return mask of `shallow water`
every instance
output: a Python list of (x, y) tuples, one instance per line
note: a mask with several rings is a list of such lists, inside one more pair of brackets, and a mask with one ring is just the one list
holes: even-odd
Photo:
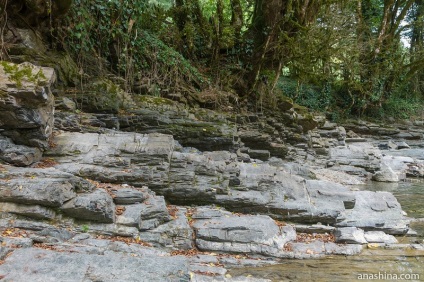
[[(424, 251), (402, 250), (364, 250), (361, 255), (355, 256), (335, 256), (312, 260), (285, 260), (282, 264), (265, 267), (245, 269), (233, 269), (230, 273), (233, 277), (241, 275), (267, 279), (275, 281), (357, 281), (361, 278), (368, 278), (372, 275), (383, 279), (375, 279), (385, 281), (394, 281), (394, 274), (398, 276), (403, 275), (403, 278), (417, 278), (415, 279), (406, 279), (409, 281), (424, 281)], [(418, 275), (418, 277), (413, 277), (412, 275)]]
[[(273, 281), (357, 281), (361, 278), (372, 278), (372, 280), (389, 281), (405, 280), (408, 281), (424, 281), (424, 251), (420, 251), (408, 249), (387, 250), (379, 249), (373, 250), (365, 249), (360, 255), (354, 256), (332, 256), (321, 259), (307, 260), (283, 260), (282, 264), (271, 266), (255, 268), (232, 269), (229, 273), (233, 276), (237, 276), (241, 275), (269, 279)], [(409, 217), (416, 218), (424, 218), (424, 182), (411, 182), (415, 180), (398, 183), (383, 183), (371, 182), (365, 185), (354, 187), (362, 190), (379, 191), (387, 191), (394, 194)], [(424, 237), (424, 221), (411, 223), (411, 227), (418, 233), (418, 237), (398, 237), (399, 243), (411, 243), (422, 242)], [(420, 277), (413, 277), (416, 273)], [(366, 282), (371, 280), (364, 279)]]

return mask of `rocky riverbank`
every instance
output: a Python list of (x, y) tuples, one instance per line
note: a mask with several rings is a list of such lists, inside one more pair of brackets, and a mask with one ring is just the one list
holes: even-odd
[[(389, 127), (359, 121), (349, 122), (342, 126), (326, 121), (324, 117), (314, 116), (289, 101), (279, 101), (279, 112), (248, 113), (220, 113), (204, 109), (195, 109), (165, 98), (138, 96), (132, 97), (106, 82), (96, 82), (87, 94), (54, 90), (55, 73), (52, 69), (8, 63), (2, 66), (0, 101), (0, 215), (0, 279), (7, 281), (43, 281), (56, 280), (83, 281), (238, 281), (261, 280), (247, 277), (232, 277), (226, 272), (230, 268), (276, 264), (282, 259), (320, 258), (329, 255), (356, 255), (366, 248), (411, 248), (423, 252), (423, 243), (399, 244), (396, 236), (414, 233), (409, 228), (410, 220), (394, 196), (388, 192), (360, 191), (351, 187), (372, 178), (377, 181), (397, 182), (408, 176), (420, 177), (424, 175), (423, 157), (412, 151), (421, 146), (424, 128), (421, 121)], [(15, 74), (23, 72), (18, 81)]]

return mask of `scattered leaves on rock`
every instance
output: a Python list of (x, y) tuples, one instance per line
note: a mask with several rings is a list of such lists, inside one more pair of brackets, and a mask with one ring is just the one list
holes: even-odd
[(283, 248), (283, 251), (288, 252), (292, 252), (293, 250), (293, 248), (291, 244), (290, 243), (286, 243)]
[[(13, 252), (12, 250), (10, 251), (6, 254), (2, 260), (0, 260), (0, 265), (4, 264), (6, 260)], [(6, 276), (1, 276), (0, 274), (0, 280), (4, 278)]]
[(24, 230), (17, 228), (8, 228), (3, 231), (2, 230), (1, 236), (6, 237), (16, 237), (23, 238), (28, 236), (27, 232)]
[(274, 220), (277, 225), (277, 226), (282, 227), (286, 226), (287, 224), (284, 222), (276, 220)]
[(186, 213), (185, 214), (188, 220), (190, 226), (192, 226), (192, 225), (194, 221), (194, 219), (192, 217), (195, 212), (196, 212), (196, 208), (188, 208)]
[(170, 216), (174, 219), (178, 218), (177, 217), (178, 208), (176, 206), (172, 205), (167, 205), (168, 212)]
[(34, 166), (36, 168), (46, 168), (53, 167), (59, 163), (54, 160), (55, 159), (50, 158), (47, 158), (43, 159)]
[(131, 237), (113, 236), (100, 235), (96, 236), (97, 239), (108, 240), (109, 240), (113, 242), (122, 242), (128, 244), (136, 244), (141, 245), (147, 247), (152, 247), (152, 245), (151, 244), (141, 240), (140, 237), (137, 236), (136, 238)]
[(202, 252), (196, 249), (191, 249), (187, 250), (176, 250), (171, 252), (171, 256), (173, 256), (180, 255), (189, 257), (199, 255), (204, 254), (204, 252)]
[(196, 270), (198, 271), (193, 271), (193, 273), (206, 276), (215, 276), (218, 274), (208, 271), (202, 271)]
[(116, 209), (116, 215), (121, 215), (125, 212), (126, 208), (123, 206), (117, 206)]
[(33, 247), (42, 249), (46, 250), (57, 251), (61, 251), (59, 250), (53, 245), (51, 245), (43, 243), (35, 243), (34, 242)]
[(335, 238), (333, 234), (323, 233), (325, 234), (319, 234), (315, 233), (311, 234), (305, 233), (299, 233), (298, 232), (297, 237), (295, 242), (302, 243), (310, 243), (314, 241), (321, 241), (326, 243), (331, 242), (335, 242)]

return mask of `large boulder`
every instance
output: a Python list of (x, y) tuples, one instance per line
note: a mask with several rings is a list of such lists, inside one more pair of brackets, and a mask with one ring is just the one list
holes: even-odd
[(382, 165), (381, 169), (374, 174), (372, 178), (374, 180), (380, 182), (399, 182), (399, 177), (397, 173), (393, 171), (394, 170), (390, 167), (386, 165)]
[(116, 221), (119, 224), (137, 227), (138, 229), (143, 231), (155, 228), (161, 224), (170, 220), (170, 217), (166, 205), (164, 198), (161, 196), (156, 196), (152, 193), (144, 202), (128, 205), (122, 206), (123, 214), (118, 215)]
[(101, 189), (97, 189), (92, 193), (87, 193), (81, 194), (64, 204), (61, 208), (64, 213), (72, 217), (80, 219), (85, 220), (95, 221), (105, 223), (113, 223), (115, 219), (115, 206), (113, 202), (112, 198), (105, 190)]
[(369, 231), (383, 231), (386, 233), (395, 235), (404, 234), (409, 230), (409, 219), (405, 217), (398, 201), (391, 193), (387, 192), (355, 191), (356, 202), (354, 208), (347, 210), (340, 215), (339, 222), (335, 225), (342, 227), (354, 226)]
[(374, 172), (379, 170), (382, 154), (380, 150), (369, 143), (365, 142), (357, 142), (355, 143), (349, 143), (347, 146), (330, 148), (329, 150), (330, 160), (335, 163), (340, 165), (357, 167), (362, 168), (370, 172)]
[(146, 231), (139, 233), (140, 239), (146, 241), (155, 245), (161, 246), (172, 247), (180, 249), (193, 249), (193, 230), (189, 224), (188, 211), (186, 208), (173, 206), (174, 214), (172, 220), (160, 225), (156, 228)]
[(198, 208), (192, 217), (193, 221), (192, 225), (195, 231), (196, 237), (195, 243), (199, 249), (207, 251), (212, 251), (231, 252), (270, 255), (277, 256), (282, 253), (285, 244), (296, 239), (296, 233), (293, 227), (288, 225), (280, 227), (269, 216), (259, 215), (254, 216), (246, 215), (235, 215), (228, 212), (214, 209), (204, 208)]
[(17, 145), (9, 138), (0, 135), (0, 159), (10, 164), (17, 166), (28, 166), (40, 160), (42, 156), (42, 152), (39, 148), (24, 146), (26, 145)]
[(51, 135), (53, 127), (54, 102), (54, 98), (51, 92), (51, 86), (55, 81), (56, 77), (54, 69), (35, 66), (29, 63), (23, 63), (18, 65), (7, 62), (0, 62), (0, 129), (2, 129), (2, 135), (10, 137), (16, 144), (39, 148), (43, 150), (48, 148), (48, 140)]
[(5, 202), (11, 202), (19, 204), (34, 205), (40, 205), (48, 207), (60, 207), (63, 203), (72, 199), (76, 196), (76, 191), (89, 190), (93, 187), (89, 182), (85, 180), (70, 174), (51, 169), (22, 168), (18, 168), (10, 166), (4, 166), (0, 173), (0, 201)]

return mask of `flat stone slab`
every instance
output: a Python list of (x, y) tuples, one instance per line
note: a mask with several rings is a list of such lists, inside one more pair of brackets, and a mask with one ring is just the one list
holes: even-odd
[(379, 231), (367, 231), (369, 232), (365, 232), (364, 236), (368, 243), (379, 243), (392, 244), (396, 244), (399, 242), (398, 241), (394, 236), (383, 233), (385, 232)]
[(340, 221), (336, 223), (336, 226), (341, 227), (357, 227), (369, 231), (383, 231), (388, 234), (395, 235), (400, 235), (404, 234), (408, 231), (410, 220), (405, 217), (398, 201), (391, 193), (387, 192), (355, 191), (356, 202), (354, 208), (346, 210), (340, 216)]
[(40, 205), (48, 207), (59, 207), (65, 202), (77, 196), (76, 191), (83, 187), (89, 189), (90, 185), (88, 181), (81, 179), (70, 174), (52, 170), (47, 170), (32, 168), (17, 168), (9, 166), (5, 166), (6, 170), (0, 172), (0, 199), (4, 202), (10, 202), (31, 205)]
[(148, 198), (147, 187), (146, 189), (136, 188), (131, 188), (123, 187), (125, 188), (117, 189), (111, 189), (110, 191), (112, 194), (113, 199), (116, 205), (117, 204), (126, 205), (138, 203), (142, 203), (144, 200)]
[(201, 208), (199, 214), (194, 213), (192, 227), (194, 228), (196, 236), (196, 244), (200, 250), (259, 254), (268, 255), (274, 255), (282, 252), (284, 245), (288, 242), (296, 239), (296, 233), (293, 227), (288, 225), (280, 228), (269, 216), (259, 215), (235, 215), (229, 212), (203, 208)]
[(179, 256), (168, 257), (160, 256), (132, 256), (129, 254), (122, 254), (113, 252), (109, 252), (103, 255), (61, 252), (57, 252), (41, 249), (31, 248), (29, 249), (18, 249), (8, 256), (5, 261), (0, 267), (0, 277), (3, 277), (2, 281), (31, 281), (35, 282), (56, 281), (103, 281), (107, 282), (122, 281), (189, 281), (188, 261), (185, 257)]
[(111, 197), (105, 190), (101, 189), (97, 189), (92, 193), (83, 194), (79, 194), (77, 197), (66, 203), (61, 207), (62, 211), (69, 216), (72, 217), (85, 220), (101, 222), (106, 223), (113, 223), (115, 219), (115, 206)]
[(367, 242), (364, 235), (364, 230), (354, 227), (347, 227), (343, 228), (339, 228), (334, 231), (334, 233), (335, 239), (337, 243), (358, 244), (366, 244)]
[(0, 212), (7, 212), (25, 216), (37, 219), (51, 219), (55, 218), (56, 215), (55, 211), (49, 208), (37, 205), (21, 205), (13, 203), (8, 203), (0, 202)]

